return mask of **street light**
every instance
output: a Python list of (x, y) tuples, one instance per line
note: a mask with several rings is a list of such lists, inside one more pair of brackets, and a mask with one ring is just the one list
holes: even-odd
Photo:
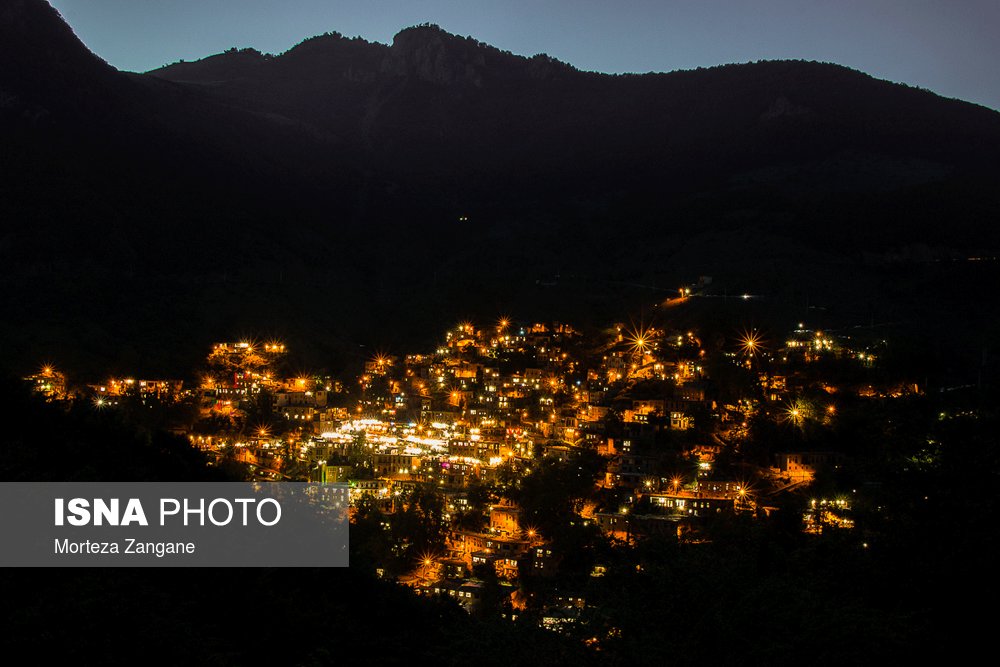
[(763, 347), (761, 335), (755, 330), (751, 330), (744, 333), (740, 340), (741, 350), (748, 356), (753, 356)]

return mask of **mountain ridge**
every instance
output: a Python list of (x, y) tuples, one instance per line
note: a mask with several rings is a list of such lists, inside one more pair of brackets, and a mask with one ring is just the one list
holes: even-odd
[(595, 70), (585, 70), (542, 52), (527, 56), (496, 47), (470, 36), (463, 36), (449, 32), (433, 22), (405, 27), (398, 31), (389, 43), (368, 40), (360, 36), (349, 37), (335, 30), (307, 38), (282, 52), (263, 52), (253, 47), (235, 47), (191, 61), (179, 60), (143, 72), (143, 74), (158, 75), (168, 74), (168, 78), (175, 79), (180, 71), (212, 61), (225, 59), (234, 54), (252, 54), (257, 60), (267, 61), (279, 59), (322, 46), (331, 41), (341, 44), (359, 44), (372, 51), (379, 51), (384, 56), (394, 53), (397, 58), (404, 58), (426, 48), (432, 41), (437, 41), (436, 48), (446, 45), (467, 49), (477, 49), (503, 59), (531, 62), (539, 61), (551, 64), (563, 71), (600, 77), (626, 78), (663, 76), (767, 63), (791, 62), (842, 69), (881, 82), (928, 93), (943, 100), (951, 100), (978, 107), (993, 113), (1000, 112), (987, 106), (955, 97), (949, 97), (919, 86), (877, 77), (866, 72), (830, 61), (789, 58), (726, 63), (669, 70), (632, 71), (608, 73)]
[[(433, 155), (435, 163), (446, 164), (462, 151), (448, 139), (500, 157), (509, 172), (519, 158), (535, 163), (569, 144), (578, 149), (603, 144), (583, 159), (598, 160), (613, 152), (634, 155), (680, 151), (684, 159), (726, 144), (761, 156), (800, 141), (811, 126), (827, 124), (836, 133), (849, 124), (851, 136), (815, 132), (807, 137), (815, 150), (829, 150), (837, 142), (853, 141), (847, 149), (864, 152), (864, 142), (873, 137), (884, 145), (900, 135), (938, 136), (934, 145), (907, 157), (950, 160), (960, 148), (964, 158), (986, 163), (1000, 146), (1000, 114), (978, 105), (942, 98), (928, 91), (887, 82), (839, 65), (804, 61), (768, 61), (653, 74), (607, 75), (580, 71), (545, 56), (523, 57), (427, 25), (401, 30), (389, 46), (334, 34), (310, 39), (275, 57), (237, 51), (154, 70), (149, 75), (185, 84), (205, 86), (232, 103), (285, 115), (341, 135), (361, 134), (369, 151), (394, 152), (400, 144), (419, 144), (416, 154)], [(542, 155), (511, 154), (513, 148), (539, 145)], [(576, 164), (582, 156), (559, 153), (553, 163)], [(472, 171), (477, 167), (459, 160), (450, 166), (453, 170)]]

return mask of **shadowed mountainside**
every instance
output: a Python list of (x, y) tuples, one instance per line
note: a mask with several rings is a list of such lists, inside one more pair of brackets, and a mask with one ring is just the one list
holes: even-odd
[[(978, 291), (966, 301), (938, 305), (955, 313), (926, 312), (924, 287), (941, 282), (934, 263), (994, 254), (1000, 245), (994, 221), (1000, 210), (1000, 113), (832, 65), (797, 61), (765, 62), (665, 74), (611, 76), (580, 71), (543, 55), (526, 59), (427, 25), (406, 29), (388, 46), (329, 34), (309, 39), (278, 57), (241, 49), (139, 75), (118, 72), (85, 49), (53, 9), (40, 0), (13, 0), (0, 9), (0, 129), (5, 157), (0, 168), (0, 308), (19, 315), (17, 325), (4, 330), (4, 364), (21, 370), (46, 358), (88, 372), (100, 368), (176, 374), (200, 357), (209, 341), (247, 333), (281, 335), (310, 362), (336, 367), (368, 354), (363, 345), (423, 343), (456, 317), (494, 317), (498, 311), (529, 317), (600, 321), (664, 298), (681, 283), (706, 274), (732, 289), (766, 294), (775, 306), (758, 317), (797, 318), (804, 304), (820, 304), (842, 319), (967, 322), (971, 350), (995, 327)], [(992, 264), (981, 274), (952, 276), (960, 283), (991, 278)]]

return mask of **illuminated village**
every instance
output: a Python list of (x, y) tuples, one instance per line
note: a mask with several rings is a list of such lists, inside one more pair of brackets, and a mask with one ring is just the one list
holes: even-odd
[[(195, 385), (172, 379), (110, 378), (98, 383), (74, 384), (50, 365), (28, 379), (35, 391), (54, 401), (86, 402), (96, 411), (147, 410), (209, 457), (209, 465), (234, 467), (251, 480), (287, 480), (349, 485), (352, 506), (352, 566), (368, 567), (423, 594), (450, 596), (470, 611), (487, 604), (508, 619), (532, 609), (541, 626), (563, 632), (591, 607), (587, 584), (603, 578), (637, 540), (652, 538), (695, 548), (711, 539), (711, 524), (722, 519), (757, 522), (791, 510), (802, 534), (852, 533), (854, 504), (865, 502), (864, 489), (840, 488), (833, 496), (812, 493), (813, 480), (850, 461), (845, 451), (786, 447), (760, 450), (769, 428), (793, 444), (803, 433), (829, 430), (845, 411), (869, 401), (889, 401), (921, 394), (917, 385), (876, 372), (887, 341), (813, 329), (803, 322), (778, 335), (747, 328), (710, 344), (695, 330), (641, 322), (619, 323), (587, 336), (567, 323), (523, 323), (502, 316), (487, 324), (463, 322), (449, 328), (436, 349), (403, 355), (377, 354), (365, 360), (360, 377), (332, 377), (286, 372), (291, 351), (282, 341), (248, 340), (210, 344)], [(799, 506), (782, 502), (792, 493), (805, 500)]]

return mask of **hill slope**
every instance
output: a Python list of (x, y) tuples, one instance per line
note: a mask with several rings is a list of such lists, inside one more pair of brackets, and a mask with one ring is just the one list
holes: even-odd
[[(774, 303), (823, 303), (842, 317), (944, 322), (952, 315), (926, 312), (926, 286), (942, 282), (933, 273), (902, 281), (878, 267), (889, 259), (947, 260), (997, 252), (1000, 234), (993, 223), (1000, 211), (1000, 113), (827, 64), (792, 61), (735, 65), (666, 74), (612, 76), (583, 72), (544, 56), (522, 58), (427, 25), (403, 30), (389, 46), (329, 35), (309, 39), (279, 57), (238, 50), (140, 75), (117, 72), (85, 49), (53, 9), (40, 0), (13, 0), (0, 9), (0, 131), (5, 151), (0, 182), (0, 309), (19, 315), (19, 326), (4, 331), (4, 363), (18, 367), (46, 358), (71, 364), (175, 374), (200, 356), (209, 340), (247, 333), (284, 335), (310, 360), (337, 366), (364, 352), (357, 345), (426, 341), (452, 318), (513, 314), (597, 321), (650, 301), (697, 275), (712, 275), (732, 289), (767, 293)], [(974, 305), (948, 302), (979, 336), (991, 327), (977, 291)], [(798, 317), (777, 308), (766, 317)]]

